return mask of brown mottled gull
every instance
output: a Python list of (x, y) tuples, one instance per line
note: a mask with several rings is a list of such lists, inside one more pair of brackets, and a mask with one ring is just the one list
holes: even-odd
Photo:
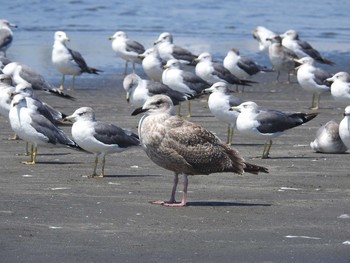
[[(172, 190), (171, 197), (168, 202), (160, 201), (153, 202), (153, 203), (168, 206), (186, 206), (187, 198), (188, 175), (209, 174), (217, 172), (231, 172), (239, 174), (246, 172), (257, 174), (260, 172), (268, 173), (267, 168), (247, 163), (244, 160), (236, 150), (224, 144), (212, 133), (198, 125), (183, 119), (175, 115), (173, 103), (169, 97), (164, 95), (156, 95), (149, 98), (142, 107), (135, 110), (131, 115), (136, 115), (140, 113), (147, 112), (141, 119), (139, 125), (139, 134), (142, 146), (150, 159), (158, 165), (175, 173), (174, 184)], [(175, 203), (175, 195), (179, 174), (184, 174), (184, 185), (182, 199), (181, 203)]]

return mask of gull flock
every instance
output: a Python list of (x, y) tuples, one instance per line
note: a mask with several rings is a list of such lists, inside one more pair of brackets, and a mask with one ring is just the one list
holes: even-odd
[[(174, 36), (168, 32), (163, 32), (155, 40), (153, 46), (145, 48), (142, 44), (129, 38), (125, 32), (118, 31), (110, 37), (112, 50), (121, 59), (125, 61), (123, 86), (125, 90), (126, 100), (136, 108), (132, 115), (143, 114), (138, 125), (138, 134), (113, 124), (96, 120), (94, 110), (89, 106), (78, 108), (72, 115), (67, 116), (41, 100), (38, 92), (44, 92), (73, 102), (77, 99), (65, 92), (65, 75), (72, 75), (71, 89), (75, 88), (75, 77), (84, 73), (98, 75), (104, 72), (88, 65), (81, 53), (68, 47), (69, 36), (63, 31), (53, 32), (52, 65), (62, 77), (60, 86), (56, 87), (49, 82), (33, 68), (20, 62), (13, 61), (8, 57), (6, 52), (13, 42), (12, 28), (18, 27), (3, 19), (0, 24), (0, 114), (7, 119), (16, 136), (12, 139), (21, 139), (28, 144), (29, 161), (22, 163), (32, 165), (36, 164), (38, 147), (64, 147), (78, 151), (84, 154), (91, 153), (95, 155), (94, 169), (90, 177), (104, 177), (104, 171), (107, 155), (122, 152), (134, 147), (143, 148), (150, 159), (159, 166), (174, 172), (174, 183), (169, 201), (158, 201), (153, 203), (168, 206), (186, 206), (187, 198), (188, 176), (193, 175), (226, 172), (241, 174), (245, 172), (255, 174), (268, 172), (268, 168), (249, 163), (231, 146), (234, 142), (233, 135), (235, 129), (245, 136), (261, 139), (266, 143), (260, 158), (269, 158), (273, 138), (317, 118), (321, 95), (327, 92), (331, 94), (336, 103), (345, 107), (344, 119), (339, 124), (331, 120), (315, 131), (315, 140), (309, 144), (313, 151), (324, 153), (344, 153), (350, 148), (350, 127), (349, 122), (350, 106), (350, 75), (346, 72), (331, 72), (323, 69), (316, 64), (334, 65), (334, 62), (324, 57), (306, 41), (300, 39), (298, 32), (291, 30), (278, 34), (262, 26), (257, 26), (252, 32), (252, 37), (258, 41), (258, 50), (266, 53), (271, 63), (271, 67), (259, 64), (247, 57), (241, 55), (236, 48), (228, 50), (224, 60), (220, 61), (205, 50), (200, 54), (194, 54), (189, 50), (174, 44)], [(278, 83), (284, 74), (290, 83), (290, 76), (295, 75), (300, 87), (313, 96), (309, 112), (284, 112), (277, 109), (267, 109), (252, 101), (244, 101), (237, 96), (237, 92), (244, 92), (244, 87), (257, 85), (255, 76), (260, 73), (275, 74)], [(209, 93), (207, 100), (208, 111), (228, 127), (226, 142), (221, 141), (216, 135), (201, 126), (190, 121), (191, 113), (191, 101)], [(176, 202), (175, 197), (179, 174), (184, 176), (184, 185), (181, 203)], [(61, 129), (60, 125), (71, 125), (71, 138)], [(187, 102), (187, 116), (182, 118), (180, 105)], [(136, 73), (138, 67), (142, 68), (144, 79)], [(97, 173), (99, 158), (101, 162), (101, 172)], [(129, 61), (132, 65), (132, 73), (128, 74)]]

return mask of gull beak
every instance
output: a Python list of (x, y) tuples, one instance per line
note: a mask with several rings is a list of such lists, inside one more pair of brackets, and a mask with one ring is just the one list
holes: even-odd
[(295, 70), (297, 70), (303, 65), (300, 59), (295, 59), (293, 60), (297, 63), (297, 67), (296, 65)]
[(141, 107), (136, 109), (132, 112), (132, 114), (130, 115), (134, 116), (144, 112), (148, 111), (148, 109), (144, 109)]
[(115, 38), (114, 36), (111, 36), (107, 39), (112, 40), (116, 39)]
[(164, 64), (163, 69), (166, 69), (170, 67), (166, 65), (165, 65)]
[(68, 41), (69, 43), (70, 40), (67, 36), (64, 40), (64, 41)]
[(126, 92), (126, 100), (129, 104), (130, 100), (130, 92)]
[(138, 54), (137, 57), (142, 59), (146, 57), (145, 56), (144, 54)]
[(15, 24), (10, 23), (9, 26), (15, 28), (19, 27)]
[(70, 115), (66, 117), (62, 120), (66, 121), (73, 122), (75, 121), (75, 117), (72, 115)]
[(230, 107), (229, 110), (230, 111), (234, 111), (241, 112), (240, 108), (237, 106), (232, 106), (234, 107)]
[(213, 91), (211, 87), (209, 88), (207, 88), (202, 91), (204, 93), (212, 93)]

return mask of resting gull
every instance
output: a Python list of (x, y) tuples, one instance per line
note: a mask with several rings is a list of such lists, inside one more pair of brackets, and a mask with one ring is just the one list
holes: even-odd
[(1, 115), (7, 118), (10, 110), (12, 97), (11, 94), (15, 91), (15, 87), (12, 84), (12, 78), (9, 76), (5, 74), (0, 74), (0, 115)]
[(346, 72), (338, 72), (330, 78), (328, 78), (325, 80), (332, 83), (330, 88), (332, 97), (338, 102), (348, 105), (350, 104), (350, 74)]
[(315, 110), (319, 109), (320, 94), (325, 92), (330, 91), (330, 84), (324, 81), (328, 78), (332, 77), (332, 74), (320, 68), (314, 67), (314, 59), (310, 57), (304, 57), (300, 59), (297, 59), (296, 62), (302, 64), (297, 67), (297, 80), (300, 86), (305, 90), (313, 93), (312, 104), (310, 108), (311, 109)]
[(127, 73), (128, 62), (132, 62), (133, 71), (135, 74), (135, 63), (140, 64), (142, 63), (142, 59), (138, 56), (146, 51), (143, 45), (136, 41), (129, 39), (126, 33), (122, 31), (117, 31), (114, 35), (109, 38), (112, 42), (112, 49), (116, 52), (117, 56), (121, 57), (125, 62), (125, 64), (124, 77)]
[(54, 35), (54, 43), (52, 51), (52, 62), (58, 71), (62, 74), (62, 78), (60, 88), (62, 91), (64, 88), (65, 75), (73, 75), (72, 84), (72, 89), (76, 88), (75, 87), (75, 76), (80, 75), (83, 73), (96, 74), (102, 71), (88, 66), (81, 54), (77, 51), (71, 49), (66, 46), (65, 42), (70, 41), (65, 32), (61, 31), (57, 31)]
[[(121, 128), (112, 124), (100, 121), (96, 121), (93, 109), (89, 107), (81, 107), (75, 111), (72, 115), (66, 117), (66, 119), (74, 122), (71, 130), (72, 136), (75, 141), (82, 149), (95, 154), (95, 163), (92, 177), (104, 177), (105, 159), (106, 155), (109, 154), (122, 152), (134, 146), (139, 146), (140, 144), (138, 137), (135, 133)], [(98, 176), (96, 172), (99, 156), (102, 160), (101, 172)]]
[[(231, 172), (239, 174), (246, 172), (256, 174), (260, 172), (268, 172), (267, 168), (247, 163), (244, 160), (236, 150), (224, 144), (212, 133), (200, 126), (196, 124), (183, 119), (175, 115), (173, 105), (170, 98), (164, 95), (155, 95), (147, 100), (142, 108), (136, 109), (131, 115), (136, 115), (142, 113), (147, 113), (141, 119), (138, 126), (141, 143), (146, 153), (153, 162), (161, 167), (169, 170), (175, 172), (174, 183), (170, 199), (168, 202), (160, 201), (152, 202), (155, 204), (160, 204), (166, 206), (186, 206), (187, 200), (188, 176), (191, 175), (208, 174), (220, 172)], [(176, 203), (175, 196), (179, 173), (184, 175), (184, 185), (181, 203)]]
[(262, 26), (258, 26), (252, 31), (253, 38), (257, 40), (259, 44), (259, 50), (262, 51), (268, 52), (269, 47), (271, 43), (271, 42), (267, 40), (267, 39), (275, 37), (278, 34), (276, 34), (270, 30)]
[(335, 63), (329, 60), (322, 57), (318, 51), (311, 46), (308, 42), (304, 41), (299, 38), (299, 34), (294, 30), (288, 30), (283, 34), (281, 35), (282, 39), (282, 45), (291, 50), (300, 58), (304, 57), (306, 56), (311, 57), (316, 61), (323, 64), (334, 65)]
[[(199, 77), (195, 74), (189, 71), (182, 70), (180, 61), (176, 59), (170, 59), (164, 67), (165, 71), (164, 69), (162, 76), (162, 82), (174, 90), (195, 96), (202, 93), (203, 89), (210, 87), (210, 84), (205, 81)], [(188, 112), (187, 117), (191, 116), (190, 100), (188, 100)], [(181, 108), (180, 110), (181, 104), (179, 104), (179, 110), (178, 112), (180, 116)]]
[(227, 144), (230, 145), (232, 144), (234, 129), (236, 126), (236, 120), (239, 113), (235, 111), (230, 111), (229, 108), (240, 105), (243, 101), (242, 99), (235, 96), (229, 90), (225, 82), (218, 82), (214, 84), (209, 88), (205, 89), (204, 92), (211, 93), (208, 99), (208, 105), (211, 112), (215, 117), (224, 122), (228, 124), (227, 139)]
[(260, 109), (256, 103), (251, 101), (246, 101), (248, 102), (244, 102), (238, 106), (231, 107), (231, 110), (235, 110), (241, 113), (237, 116), (236, 124), (237, 130), (248, 136), (267, 139), (266, 140), (261, 158), (268, 158), (270, 149), (272, 145), (272, 138), (276, 137), (280, 135), (285, 131), (303, 124), (311, 120), (316, 117), (319, 113), (307, 113), (295, 112), (291, 113), (283, 112), (275, 110), (268, 110)]
[(32, 144), (31, 159), (27, 162), (22, 162), (25, 164), (36, 164), (37, 149), (38, 145), (51, 146), (65, 146), (69, 148), (74, 149), (80, 150), (80, 147), (73, 141), (66, 136), (65, 133), (56, 126), (50, 121), (42, 115), (32, 109), (27, 107), (26, 99), (22, 94), (15, 95), (11, 103), (11, 108), (9, 114), (10, 123), (13, 130), (20, 138), (29, 143)]
[(344, 144), (339, 134), (340, 130), (339, 131), (339, 126), (337, 122), (333, 120), (329, 121), (318, 129), (315, 140), (310, 143), (310, 147), (316, 152), (323, 153), (343, 153), (347, 151), (347, 147)]
[(345, 109), (344, 113), (344, 117), (341, 121), (339, 125), (339, 134), (341, 139), (348, 149), (350, 149), (350, 106), (347, 106)]
[(154, 47), (148, 49), (143, 53), (138, 56), (142, 59), (142, 66), (145, 73), (151, 80), (161, 82), (162, 80), (163, 67), (166, 63), (166, 61), (162, 60), (159, 55), (158, 50)]
[(126, 92), (126, 98), (127, 102), (129, 102), (134, 106), (138, 107), (142, 106), (147, 99), (152, 96), (157, 94), (161, 94), (169, 96), (171, 98), (174, 105), (178, 105), (180, 101), (185, 101), (194, 98), (189, 94), (188, 94), (174, 90), (170, 88), (166, 85), (162, 83), (149, 80), (142, 79), (141, 77), (133, 73), (128, 75), (124, 78), (123, 85), (124, 89)]
[(11, 27), (17, 28), (17, 25), (13, 24), (6, 20), (2, 19), (1, 21), (0, 19), (0, 53), (1, 51), (6, 58), (6, 52), (12, 43), (13, 39), (13, 33), (11, 29)]

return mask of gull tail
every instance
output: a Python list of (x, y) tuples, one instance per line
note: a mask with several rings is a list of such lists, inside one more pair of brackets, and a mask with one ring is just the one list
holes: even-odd
[(245, 166), (244, 168), (244, 172), (245, 172), (253, 174), (258, 174), (260, 172), (265, 173), (269, 173), (268, 169), (264, 167), (248, 163), (244, 162)]
[(331, 65), (335, 65), (336, 63), (330, 60), (323, 58), (319, 58), (321, 59), (317, 59), (317, 61), (323, 64)]
[(69, 95), (56, 88), (52, 88), (50, 89), (46, 89), (45, 91), (53, 95), (63, 98), (75, 101), (76, 99), (72, 96)]
[(240, 82), (235, 84), (246, 86), (251, 86), (251, 84), (257, 84), (258, 82), (250, 80), (245, 80), (241, 79), (237, 82)]
[(104, 71), (94, 68), (88, 67), (87, 72), (87, 73), (92, 74), (99, 74), (99, 72), (103, 72)]

